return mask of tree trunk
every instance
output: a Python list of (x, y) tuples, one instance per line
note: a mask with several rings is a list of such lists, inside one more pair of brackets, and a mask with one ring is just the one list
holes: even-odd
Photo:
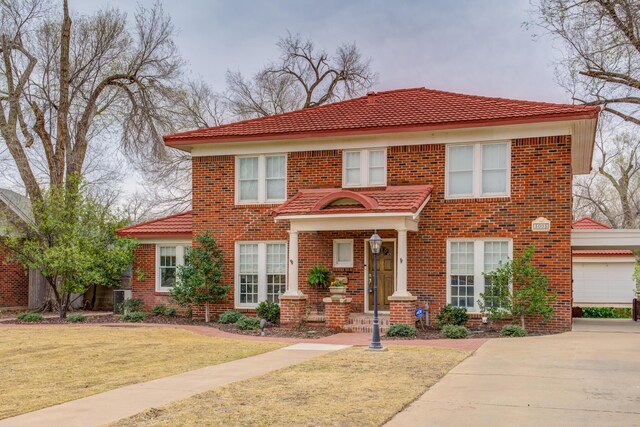
[(205, 304), (205, 322), (208, 323), (210, 322), (209, 309), (209, 303), (208, 300)]
[(68, 308), (70, 300), (70, 294), (66, 292), (63, 296), (62, 301), (59, 307), (59, 315), (60, 319), (66, 319), (67, 315)]
[(520, 317), (521, 322), (521, 326), (524, 330), (525, 328), (525, 319), (523, 313)]

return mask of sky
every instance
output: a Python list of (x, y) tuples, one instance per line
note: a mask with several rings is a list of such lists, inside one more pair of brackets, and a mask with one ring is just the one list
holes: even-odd
[[(421, 1), (381, 0), (295, 0), (162, 0), (164, 9), (172, 19), (177, 31), (176, 42), (193, 78), (201, 78), (218, 91), (224, 91), (226, 70), (240, 71), (249, 77), (278, 56), (277, 41), (289, 31), (313, 40), (317, 46), (332, 52), (339, 44), (355, 42), (365, 57), (371, 58), (372, 68), (380, 76), (373, 90), (386, 90), (421, 86), (443, 90), (481, 95), (554, 102), (571, 102), (570, 98), (554, 79), (554, 62), (559, 55), (548, 38), (535, 38), (533, 31), (524, 29), (522, 24), (532, 19), (530, 0), (425, 0)], [(79, 13), (88, 14), (106, 6), (119, 8), (132, 16), (138, 3), (131, 0), (70, 0), (70, 7)], [(151, 6), (150, 0), (139, 2)]]

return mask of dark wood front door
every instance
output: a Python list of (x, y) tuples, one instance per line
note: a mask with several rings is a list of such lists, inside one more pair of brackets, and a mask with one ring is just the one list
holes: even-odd
[[(394, 290), (395, 250), (393, 241), (384, 241), (382, 245), (380, 252), (377, 257), (377, 262), (378, 280), (377, 284), (378, 288), (378, 309), (382, 311), (389, 311), (389, 302), (388, 298), (393, 294)], [(373, 275), (374, 257), (369, 247), (368, 262), (368, 287), (367, 291), (368, 295), (368, 309), (372, 312), (374, 308), (373, 293)]]

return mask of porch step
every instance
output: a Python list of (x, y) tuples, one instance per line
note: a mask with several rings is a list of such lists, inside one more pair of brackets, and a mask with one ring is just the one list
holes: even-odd
[[(362, 333), (372, 333), (373, 325), (373, 315), (366, 313), (352, 313), (349, 318), (349, 322), (345, 325), (344, 329), (351, 332)], [(389, 314), (379, 314), (379, 323), (380, 335), (385, 335), (390, 325)]]

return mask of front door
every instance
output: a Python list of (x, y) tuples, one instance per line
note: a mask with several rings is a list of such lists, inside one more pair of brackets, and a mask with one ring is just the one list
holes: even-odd
[[(377, 257), (377, 262), (378, 280), (377, 284), (378, 288), (378, 309), (382, 311), (389, 311), (390, 307), (388, 298), (394, 293), (395, 246), (393, 241), (383, 241), (380, 252)], [(374, 308), (373, 287), (373, 276), (374, 256), (369, 248), (368, 261), (368, 307), (371, 312)]]

